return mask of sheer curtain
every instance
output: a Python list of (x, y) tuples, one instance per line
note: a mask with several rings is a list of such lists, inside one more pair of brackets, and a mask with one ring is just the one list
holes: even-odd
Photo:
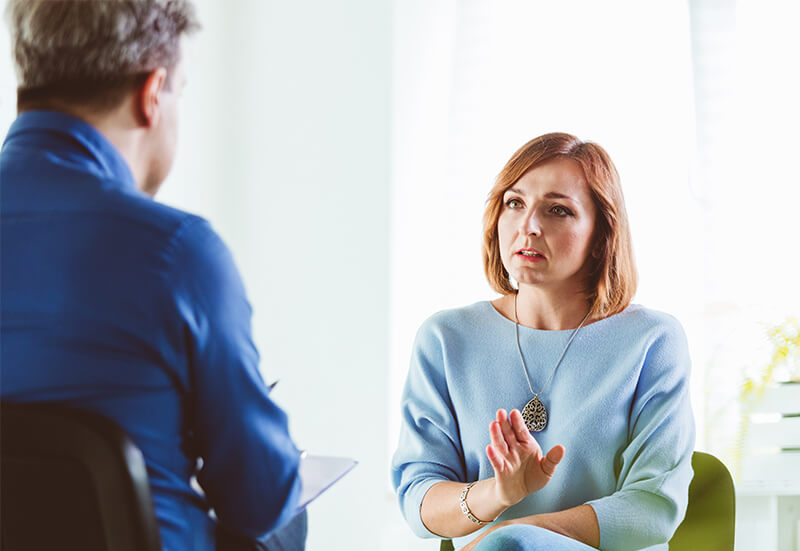
[(707, 263), (704, 278), (704, 323), (707, 345), (703, 373), (705, 381), (705, 446), (723, 459), (732, 469), (737, 479), (737, 549), (797, 550), (800, 532), (797, 510), (800, 505), (799, 451), (779, 450), (777, 434), (791, 444), (794, 419), (772, 416), (752, 420), (747, 438), (742, 431), (743, 416), (738, 398), (746, 375), (758, 379), (772, 353), (766, 337), (767, 329), (800, 314), (800, 293), (796, 287), (800, 263), (798, 252), (800, 184), (796, 161), (800, 140), (797, 130), (800, 119), (800, 65), (796, 62), (800, 51), (800, 6), (797, 2), (741, 0), (690, 1), (693, 41), (698, 154), (697, 194), (703, 204), (703, 253)]

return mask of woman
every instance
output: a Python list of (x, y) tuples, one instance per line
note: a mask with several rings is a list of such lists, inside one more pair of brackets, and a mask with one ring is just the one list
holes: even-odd
[(484, 221), (483, 261), (488, 281), (502, 296), (496, 300), (438, 313), (427, 320), (417, 334), (402, 403), (401, 438), (393, 460), (392, 475), (403, 513), (414, 531), (422, 537), (453, 538), (456, 548), (556, 550), (664, 548), (685, 514), (694, 442), (694, 426), (689, 397), (689, 360), (686, 339), (680, 324), (668, 315), (630, 304), (637, 281), (624, 202), (616, 168), (603, 148), (560, 132), (537, 137), (520, 148), (503, 168), (488, 198)]

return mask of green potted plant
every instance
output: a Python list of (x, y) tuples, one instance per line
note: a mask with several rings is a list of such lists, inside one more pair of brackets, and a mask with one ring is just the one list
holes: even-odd
[(789, 398), (789, 402), (797, 404), (797, 410), (790, 413), (800, 414), (800, 324), (796, 318), (788, 318), (783, 323), (770, 327), (767, 331), (767, 337), (771, 345), (771, 356), (768, 362), (757, 371), (746, 377), (740, 391), (741, 418), (737, 448), (735, 471), (741, 475), (742, 454), (745, 450), (749, 431), (752, 425), (752, 414), (759, 409), (763, 410), (762, 403), (768, 391), (779, 390), (781, 396), (798, 394), (796, 398)]

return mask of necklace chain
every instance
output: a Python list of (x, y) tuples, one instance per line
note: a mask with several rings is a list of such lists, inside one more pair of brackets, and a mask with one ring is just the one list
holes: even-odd
[(518, 292), (516, 292), (514, 302), (515, 328), (516, 344), (523, 369), (530, 391), (536, 399), (545, 389), (555, 373), (573, 340), (588, 318), (591, 311), (591, 308), (577, 328), (572, 333), (561, 355), (555, 365), (548, 378), (538, 393), (534, 391), (531, 382), (528, 371), (521, 349), (519, 337), (519, 322), (517, 308), (517, 304)]

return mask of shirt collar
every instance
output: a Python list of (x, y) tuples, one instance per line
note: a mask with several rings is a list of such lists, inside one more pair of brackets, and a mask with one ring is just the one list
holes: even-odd
[(61, 138), (57, 141), (63, 143), (64, 149), (79, 150), (86, 162), (86, 168), (112, 181), (117, 182), (126, 188), (137, 188), (133, 175), (128, 164), (113, 144), (98, 130), (93, 126), (79, 118), (61, 112), (33, 110), (21, 113), (12, 124), (2, 147), (19, 140), (35, 146), (39, 143), (44, 147), (52, 148), (53, 138)]

